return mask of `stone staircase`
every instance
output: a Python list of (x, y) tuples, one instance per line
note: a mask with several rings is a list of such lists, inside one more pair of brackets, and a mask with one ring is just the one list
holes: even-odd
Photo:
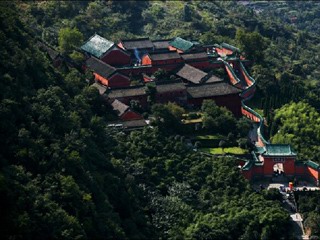
[(293, 234), (295, 238), (295, 239), (308, 240), (309, 238), (309, 236), (305, 234), (303, 223), (303, 220), (301, 214), (297, 212), (297, 207), (294, 195), (294, 192), (290, 192), (288, 198), (286, 194), (283, 194), (283, 199), (284, 207), (290, 214), (290, 215), (292, 222), (291, 222)]

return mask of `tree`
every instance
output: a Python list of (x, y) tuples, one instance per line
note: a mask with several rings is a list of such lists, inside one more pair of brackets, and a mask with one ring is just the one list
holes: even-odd
[(69, 53), (73, 50), (80, 46), (83, 42), (83, 36), (81, 32), (78, 29), (74, 28), (61, 28), (59, 32), (58, 41), (60, 50), (64, 53)]
[(249, 130), (251, 129), (252, 125), (251, 121), (248, 119), (244, 117), (243, 117), (239, 119), (236, 124), (238, 132), (240, 135), (240, 136), (244, 138), (248, 136)]
[(182, 116), (185, 112), (185, 110), (180, 106), (175, 103), (169, 102), (166, 106), (171, 113), (178, 119), (181, 120), (182, 118)]
[(187, 22), (190, 21), (191, 21), (192, 18), (191, 17), (192, 13), (190, 8), (188, 4), (185, 4), (183, 10), (183, 20)]
[(219, 145), (220, 149), (221, 147), (223, 152), (224, 152), (224, 148), (226, 147), (226, 141), (224, 140), (220, 140)]
[(228, 110), (226, 108), (217, 106), (214, 101), (210, 100), (204, 100), (202, 105), (201, 110), (203, 114), (203, 118), (202, 122), (203, 124), (203, 128), (207, 129), (207, 131), (214, 133), (219, 133), (226, 134), (230, 132), (230, 131), (234, 131), (236, 130), (235, 125), (236, 127), (236, 120), (232, 113)]
[(267, 43), (265, 39), (257, 32), (247, 32), (243, 29), (239, 28), (236, 32), (236, 40), (239, 45), (240, 49), (245, 52), (245, 55), (247, 58), (257, 62), (262, 62), (263, 60), (263, 52), (266, 48), (267, 47)]
[(160, 130), (161, 130), (167, 133), (174, 133), (180, 130), (181, 126), (181, 121), (182, 120), (177, 117), (182, 113), (179, 113), (181, 110), (179, 106), (170, 105), (170, 107), (167, 106), (169, 105), (158, 104), (154, 104), (152, 107), (151, 111), (155, 119), (154, 124), (160, 128)]
[(170, 80), (170, 78), (169, 74), (166, 70), (162, 69), (158, 69), (155, 73), (154, 71), (153, 77), (154, 76), (156, 80), (161, 81), (165, 81)]
[(315, 108), (311, 107), (308, 103), (304, 102), (300, 102), (294, 103), (287, 104), (282, 107), (276, 111), (273, 123), (274, 132), (276, 133), (272, 138), (272, 143), (285, 143), (292, 144), (300, 159), (312, 159), (320, 163), (318, 159), (320, 158), (319, 148), (320, 134), (320, 115)]

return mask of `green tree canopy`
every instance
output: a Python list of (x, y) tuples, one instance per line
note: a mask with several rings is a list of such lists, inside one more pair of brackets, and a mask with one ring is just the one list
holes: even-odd
[(242, 28), (238, 28), (236, 32), (236, 40), (239, 45), (240, 49), (244, 52), (246, 57), (253, 60), (257, 62), (262, 62), (264, 56), (263, 52), (266, 48), (267, 47), (267, 43), (265, 39), (257, 32), (248, 32)]
[(287, 104), (277, 110), (275, 114), (273, 126), (275, 134), (272, 138), (272, 143), (285, 143), (292, 144), (300, 159), (306, 159), (304, 160), (312, 159), (320, 163), (319, 143), (320, 141), (320, 115), (315, 108), (311, 107), (308, 103), (304, 102), (299, 102), (297, 103), (293, 103)]
[(58, 40), (60, 50), (64, 53), (69, 53), (76, 48), (80, 46), (83, 42), (83, 35), (78, 29), (74, 28), (62, 28), (61, 30), (60, 28)]
[(207, 129), (209, 132), (216, 133), (221, 133), (226, 134), (228, 133), (236, 130), (236, 120), (232, 113), (228, 110), (226, 108), (217, 106), (214, 101), (210, 100), (204, 100), (201, 109), (203, 113), (203, 128)]

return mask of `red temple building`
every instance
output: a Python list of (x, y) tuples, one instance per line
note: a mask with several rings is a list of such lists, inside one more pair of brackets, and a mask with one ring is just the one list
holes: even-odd
[(204, 82), (207, 78), (208, 74), (205, 72), (188, 64), (185, 64), (182, 68), (177, 71), (176, 75), (183, 79), (185, 82), (195, 84), (200, 84)]
[(131, 61), (130, 54), (117, 46), (117, 45), (110, 41), (96, 34), (95, 34), (84, 44), (81, 46), (81, 50), (85, 52), (87, 55), (95, 57), (103, 61), (104, 62), (113, 66), (117, 66), (130, 65)]
[(270, 178), (276, 175), (283, 174), (291, 179), (299, 177), (300, 178), (308, 178), (314, 181), (318, 186), (319, 182), (319, 178), (320, 166), (312, 161), (304, 161), (306, 162), (296, 160), (296, 153), (292, 150), (290, 145), (284, 144), (267, 144), (263, 147), (257, 147), (256, 151), (253, 154), (253, 159), (247, 162), (242, 168), (242, 172), (245, 177), (250, 180), (257, 178), (268, 177)]
[(125, 87), (130, 86), (130, 78), (118, 72), (117, 69), (96, 58), (92, 57), (90, 57), (90, 58), (86, 60), (86, 67), (92, 70), (96, 81), (108, 87)]
[(123, 103), (116, 99), (111, 103), (111, 107), (112, 105), (114, 112), (115, 110), (118, 116), (122, 121), (125, 121), (140, 120), (144, 118), (138, 113), (137, 113), (134, 111), (127, 105)]
[(172, 67), (168, 66), (166, 66), (166, 70), (171, 70), (176, 68), (178, 64), (183, 64), (183, 60), (180, 55), (177, 52), (173, 51), (169, 51), (165, 52), (155, 52), (149, 53), (143, 56), (142, 61), (142, 65), (150, 65), (161, 68), (163, 65), (172, 65)]
[(187, 105), (187, 88), (183, 82), (179, 81), (174, 81), (176, 82), (170, 81), (171, 82), (166, 82), (158, 83), (156, 86), (156, 95), (155, 99), (157, 103), (163, 103), (174, 102), (180, 105), (185, 106)]
[[(156, 40), (152, 41), (148, 38), (121, 40), (116, 44), (96, 34), (81, 47), (88, 57), (84, 67), (93, 71), (95, 81), (106, 87), (105, 95), (110, 99), (118, 99), (123, 103), (129, 105), (131, 100), (138, 100), (143, 108), (148, 108), (147, 95), (144, 84), (148, 82), (153, 81), (152, 77), (148, 77), (161, 68), (176, 76), (176, 80), (168, 80), (168, 83), (164, 83), (156, 82), (156, 102), (163, 103), (171, 101), (175, 102), (184, 106), (188, 105), (196, 107), (200, 107), (204, 99), (212, 99), (220, 106), (224, 106), (231, 110), (235, 116), (241, 116), (241, 98), (239, 94), (242, 90), (228, 82), (223, 82), (223, 80), (204, 71), (216, 68), (226, 67), (222, 62), (217, 60), (218, 55), (213, 47), (210, 51), (205, 51), (206, 48), (198, 43), (185, 40), (179, 37), (169, 40)], [(131, 86), (132, 77), (139, 78), (141, 76), (141, 86)], [(200, 85), (196, 87), (193, 85)]]
[(132, 86), (134, 87), (130, 87), (118, 89), (113, 89), (109, 90), (107, 94), (107, 98), (112, 101), (116, 99), (127, 105), (129, 105), (132, 100), (138, 101), (143, 109), (147, 109), (148, 107), (148, 100), (147, 102), (148, 97), (147, 95), (145, 86)]
[[(289, 145), (281, 144), (272, 144), (265, 140), (263, 136), (264, 119), (244, 103), (254, 96), (256, 85), (255, 80), (248, 74), (244, 66), (249, 63), (241, 55), (239, 49), (226, 43), (210, 45), (203, 45), (177, 37), (173, 39), (159, 40), (152, 40), (145, 38), (121, 40), (116, 44), (95, 34), (81, 48), (87, 57), (84, 68), (89, 69), (93, 72), (96, 81), (94, 85), (104, 97), (109, 101), (126, 128), (143, 127), (146, 123), (142, 116), (129, 108), (131, 101), (137, 101), (144, 110), (148, 109), (151, 97), (148, 84), (153, 84), (153, 97), (156, 103), (163, 103), (174, 102), (182, 106), (195, 107), (199, 108), (205, 99), (213, 99), (218, 106), (226, 107), (237, 117), (245, 116), (258, 124), (257, 133), (256, 148), (250, 160), (242, 161), (241, 170), (244, 176), (250, 180), (261, 177), (272, 177), (278, 174), (284, 174), (289, 177), (312, 178), (318, 185), (320, 166), (312, 161), (296, 161), (296, 155)], [(172, 76), (164, 81), (159, 81), (151, 75), (160, 69), (164, 70)], [(228, 78), (228, 82), (212, 74), (212, 70), (216, 68), (222, 68)]]
[(129, 51), (133, 53), (136, 48), (139, 51), (144, 51), (148, 52), (153, 50), (154, 48), (154, 46), (152, 42), (149, 38), (139, 38), (137, 39), (120, 40), (118, 44), (118, 46), (123, 49)]
[(201, 106), (203, 101), (207, 99), (213, 99), (218, 106), (225, 107), (231, 111), (236, 117), (242, 117), (241, 110), (241, 98), (239, 95), (241, 92), (241, 90), (235, 87), (234, 87), (227, 83), (223, 82), (215, 82), (211, 83), (198, 85), (187, 87), (188, 97), (188, 105), (199, 107)]
[(196, 48), (196, 44), (192, 42), (186, 40), (179, 37), (177, 37), (172, 40), (172, 41), (169, 42), (169, 50), (177, 51), (178, 53), (182, 53), (194, 50)]

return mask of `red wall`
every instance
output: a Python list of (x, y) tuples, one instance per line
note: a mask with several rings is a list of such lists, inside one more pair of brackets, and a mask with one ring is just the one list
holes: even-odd
[(183, 51), (172, 46), (168, 46), (169, 50), (172, 51), (177, 51), (179, 53), (183, 53)]
[(319, 179), (319, 172), (316, 170), (315, 170), (312, 168), (308, 166), (307, 168), (307, 172), (310, 173), (308, 174), (317, 180)]
[(248, 170), (243, 170), (242, 173), (245, 178), (249, 180), (252, 178), (252, 169)]
[(143, 119), (141, 115), (137, 113), (130, 110), (126, 112), (119, 118), (124, 121), (137, 120)]
[(103, 78), (103, 77), (96, 73), (93, 73), (95, 77), (95, 80), (106, 86), (108, 86), (108, 79)]
[(285, 161), (283, 162), (278, 161), (274, 161), (274, 158), (270, 157), (264, 157), (264, 167), (263, 165), (264, 171), (264, 175), (272, 175), (273, 173), (273, 166), (277, 163), (283, 163), (283, 165), (284, 171), (286, 175), (294, 175), (295, 173), (295, 166), (294, 161), (295, 163), (295, 158), (291, 157), (282, 157), (280, 158), (285, 158)]
[(183, 62), (183, 59), (179, 58), (175, 59), (161, 60), (155, 60), (151, 61), (152, 65), (155, 66), (161, 65), (172, 64), (178, 64)]
[(142, 73), (151, 74), (158, 70), (158, 68), (154, 68), (151, 66), (147, 66), (149, 67), (142, 66), (144, 67), (136, 67), (117, 69), (117, 71), (128, 76), (131, 75), (138, 75)]
[(254, 92), (255, 94), (256, 88), (255, 87), (251, 87), (250, 90), (247, 91), (243, 94), (242, 95), (243, 98), (245, 99), (249, 97), (253, 96)]
[(264, 173), (264, 166), (253, 166), (253, 174), (258, 175), (263, 175)]
[(200, 61), (186, 61), (186, 63), (196, 68), (201, 69), (208, 69), (210, 66), (208, 59), (204, 59)]
[(103, 56), (101, 60), (108, 64), (112, 65), (113, 66), (119, 66), (128, 65), (131, 63), (131, 59), (129, 54), (126, 54), (120, 50), (116, 49), (114, 49), (109, 52), (105, 53), (107, 54)]
[(216, 68), (220, 68), (224, 67), (224, 63), (220, 62), (216, 62), (212, 63), (209, 62), (209, 69), (207, 70)]
[(151, 65), (151, 60), (149, 56), (150, 55), (145, 55), (142, 57), (142, 61), (141, 64), (144, 65)]
[[(180, 91), (175, 91), (159, 93), (156, 93), (156, 102), (159, 103), (163, 103), (174, 102), (182, 104), (185, 104), (186, 102), (187, 94), (186, 90), (182, 90)], [(180, 100), (179, 98), (183, 98), (185, 100)]]
[(112, 75), (111, 78), (108, 79), (108, 84), (109, 82), (108, 86), (111, 87), (123, 87), (130, 86), (130, 79), (127, 77), (121, 74), (115, 73), (117, 74)]
[(225, 48), (219, 49), (221, 48), (215, 48), (216, 52), (220, 55), (228, 55), (233, 53), (234, 52), (230, 50)]
[(253, 114), (249, 112), (243, 108), (241, 108), (242, 114), (243, 115), (255, 122), (260, 122), (260, 119)]
[(304, 165), (300, 166), (297, 166), (296, 164), (295, 169), (295, 173), (299, 175), (303, 175), (306, 173), (305, 169), (306, 171), (306, 167)]
[(233, 85), (237, 84), (238, 81), (237, 80), (232, 73), (230, 69), (226, 66), (225, 68), (228, 74), (230, 81)]

